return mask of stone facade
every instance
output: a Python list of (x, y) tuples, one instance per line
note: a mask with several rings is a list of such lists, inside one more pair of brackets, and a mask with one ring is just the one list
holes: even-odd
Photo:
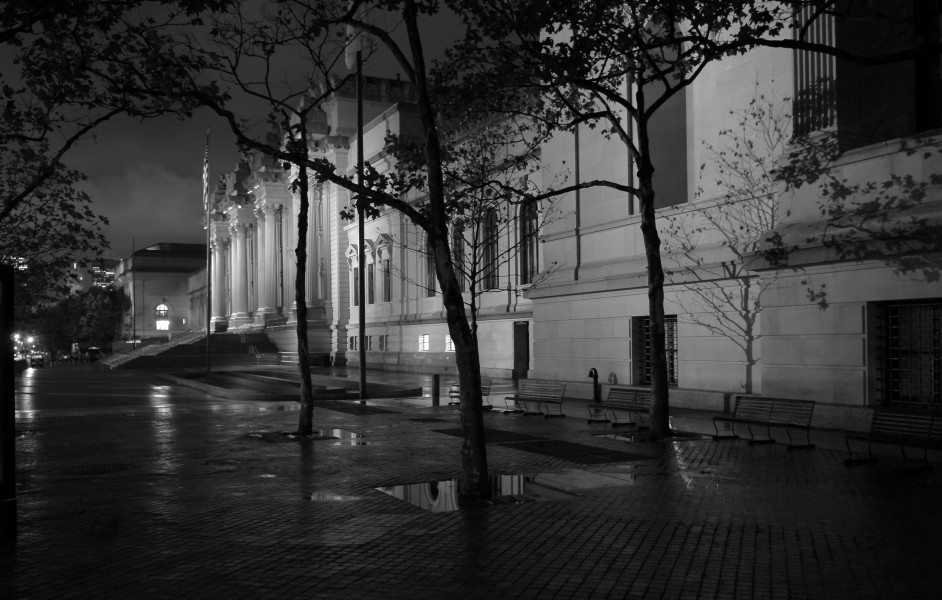
[[(710, 65), (692, 84), (666, 104), (650, 125), (663, 260), (672, 275), (666, 290), (673, 405), (723, 410), (732, 394), (745, 392), (819, 401), (819, 424), (863, 428), (867, 409), (879, 404), (939, 406), (942, 383), (942, 290), (931, 274), (940, 262), (938, 246), (900, 246), (883, 240), (858, 255), (846, 253), (826, 242), (834, 227), (820, 185), (790, 187), (771, 181), (755, 197), (734, 199), (721, 182), (714, 158), (731, 143), (724, 131), (736, 127), (740, 114), (761, 97), (777, 110), (805, 91), (811, 77), (792, 51), (763, 49)], [(647, 275), (637, 201), (625, 193), (599, 187), (563, 195), (554, 204), (558, 217), (540, 225), (538, 284), (524, 283), (519, 257), (499, 265), (495, 284), (480, 297), (479, 333), (483, 373), (495, 376), (523, 376), (569, 382), (566, 395), (592, 397), (587, 372), (595, 367), (606, 384), (647, 385)], [(351, 201), (345, 189), (326, 183), (312, 185), (305, 292), (310, 316), (312, 350), (341, 365), (358, 363), (358, 302), (366, 302), (367, 366), (397, 370), (449, 372), (455, 368), (440, 295), (430, 288), (422, 234), (400, 214), (388, 210), (365, 224), (365, 248), (357, 248), (357, 225), (338, 216)], [(213, 319), (231, 326), (290, 322), (296, 317), (292, 299), (298, 196), (288, 191), (285, 174), (275, 165), (255, 158), (243, 162), (218, 197), (218, 222), (213, 224), (214, 256), (226, 264), (226, 301), (219, 300)], [(904, 181), (928, 182), (942, 167), (936, 148), (941, 139), (915, 123), (901, 134), (843, 148), (842, 111), (874, 112), (841, 102), (861, 70), (823, 69), (846, 76), (837, 102), (817, 132), (839, 134), (843, 152), (824, 174), (859, 185)], [(636, 174), (626, 146), (585, 126), (560, 134), (541, 148), (542, 181), (557, 181), (567, 171), (570, 183), (602, 178), (633, 184)], [(379, 173), (395, 168), (383, 151), (384, 136), (414, 128), (417, 117), (402, 83), (368, 78), (364, 155)], [(357, 145), (352, 94), (343, 89), (322, 106), (316, 151), (352, 177)], [(776, 217), (761, 234), (761, 240), (775, 239), (789, 250), (786, 264), (771, 264), (758, 246), (737, 255), (715, 219), (728, 206), (751, 212), (772, 198)], [(939, 225), (942, 203), (938, 185), (928, 185), (915, 203), (881, 221), (920, 224), (914, 230), (892, 229), (895, 242)], [(910, 330), (924, 322), (918, 341), (889, 330), (889, 319), (904, 318)], [(356, 287), (357, 256), (365, 251), (368, 287), (361, 294)], [(677, 227), (699, 232), (691, 251), (682, 252)], [(923, 259), (922, 267), (909, 269), (899, 257), (906, 249)], [(816, 134), (796, 114), (794, 134)], [(501, 244), (510, 245), (520, 229), (510, 228)], [(914, 143), (929, 149), (912, 153)]]
[[(198, 244), (159, 243), (134, 252), (129, 257), (120, 261), (116, 268), (114, 286), (124, 291), (131, 300), (132, 309), (126, 316), (121, 340), (115, 340), (115, 351), (134, 345), (166, 341), (183, 332), (205, 325), (205, 280), (206, 246)], [(166, 314), (158, 314), (158, 309), (161, 305), (166, 307)], [(198, 272), (202, 272), (203, 278), (193, 276)], [(158, 325), (158, 321), (166, 321), (166, 325)]]

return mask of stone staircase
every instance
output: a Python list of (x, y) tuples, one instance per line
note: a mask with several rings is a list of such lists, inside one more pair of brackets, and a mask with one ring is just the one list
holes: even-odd
[[(167, 343), (150, 345), (130, 352), (113, 355), (101, 360), (102, 364), (111, 368), (160, 369), (171, 369), (194, 368), (205, 364), (206, 349), (205, 340), (206, 334), (205, 330), (193, 330), (175, 337)], [(238, 366), (252, 366), (268, 364), (279, 364), (280, 360), (277, 348), (264, 333), (245, 329), (230, 333), (213, 334), (210, 339), (210, 362), (215, 367)]]

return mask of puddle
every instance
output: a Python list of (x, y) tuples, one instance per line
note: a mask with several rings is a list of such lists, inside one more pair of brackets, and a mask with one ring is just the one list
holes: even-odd
[[(633, 473), (595, 473), (577, 469), (558, 472), (524, 475), (499, 475), (491, 477), (491, 485), (495, 504), (519, 503), (566, 499), (578, 496), (580, 491), (624, 486), (633, 484), (637, 476)], [(378, 487), (377, 490), (431, 512), (450, 512), (460, 510), (457, 479), (441, 481)]]
[[(336, 429), (326, 429), (313, 431), (312, 436), (306, 439), (313, 441), (328, 441), (332, 440), (334, 446), (345, 445), (351, 445), (362, 446), (367, 445), (371, 442), (366, 441), (363, 435), (351, 431)], [(274, 443), (278, 443), (291, 442), (299, 440), (299, 436), (294, 432), (255, 432), (247, 434), (251, 437)]]
[(324, 502), (341, 502), (358, 501), (362, 499), (362, 497), (350, 495), (336, 494), (321, 492), (314, 492), (307, 498), (313, 501)]
[(363, 446), (371, 444), (364, 439), (364, 435), (354, 432), (341, 429), (316, 430), (314, 440), (336, 440), (332, 445), (346, 445)]

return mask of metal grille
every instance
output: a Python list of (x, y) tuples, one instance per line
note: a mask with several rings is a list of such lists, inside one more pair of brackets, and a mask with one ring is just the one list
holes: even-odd
[[(796, 49), (794, 64), (794, 81), (795, 85), (794, 108), (794, 135), (801, 136), (833, 126), (836, 122), (836, 111), (834, 93), (834, 85), (836, 74), (836, 58), (822, 53)], [(818, 6), (805, 6), (797, 16), (794, 31), (796, 39), (801, 31), (806, 41), (831, 46), (836, 46), (835, 22), (832, 16), (825, 14), (817, 14)], [(818, 15), (806, 31), (802, 27), (813, 15)]]
[[(636, 317), (636, 347), (640, 361), (638, 372), (639, 379), (637, 383), (641, 385), (650, 385), (652, 381), (652, 330), (650, 317)], [(665, 345), (668, 375), (668, 382), (671, 387), (678, 387), (678, 340), (677, 319), (676, 315), (665, 315)]]
[(883, 403), (892, 406), (921, 409), (942, 407), (942, 300), (884, 304), (882, 312), (882, 379)]

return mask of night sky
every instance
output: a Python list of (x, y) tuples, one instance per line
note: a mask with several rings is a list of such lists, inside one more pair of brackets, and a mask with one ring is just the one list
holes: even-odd
[[(92, 197), (94, 209), (111, 221), (105, 232), (112, 247), (104, 253), (106, 258), (127, 258), (131, 252), (159, 242), (204, 243), (207, 235), (201, 224), (202, 208), (202, 176), (206, 129), (211, 128), (210, 164), (211, 170), (211, 187), (224, 174), (235, 168), (238, 160), (238, 150), (226, 123), (207, 110), (200, 110), (189, 120), (165, 117), (145, 121), (120, 117), (96, 129), (94, 136), (84, 140), (66, 155), (64, 162), (88, 176), (82, 188)], [(424, 19), (421, 26), (426, 37), (426, 57), (437, 57), (462, 33), (462, 26), (454, 14), (438, 14), (432, 19)], [(367, 74), (393, 78), (401, 69), (388, 57), (374, 55), (365, 70)], [(400, 44), (405, 42), (399, 27), (393, 27)], [(253, 115), (260, 120), (264, 115)]]
[(65, 158), (66, 164), (85, 173), (89, 179), (81, 186), (92, 198), (95, 211), (111, 221), (106, 233), (112, 248), (104, 254), (109, 258), (124, 258), (130, 255), (133, 247), (139, 249), (160, 242), (205, 243), (205, 230), (201, 227), (202, 203), (202, 177), (206, 127), (211, 127), (210, 161), (211, 183), (235, 167), (239, 155), (233, 137), (223, 122), (207, 111), (201, 111), (193, 118), (184, 122), (173, 116), (144, 121), (122, 117), (102, 126), (92, 138), (85, 140)]

